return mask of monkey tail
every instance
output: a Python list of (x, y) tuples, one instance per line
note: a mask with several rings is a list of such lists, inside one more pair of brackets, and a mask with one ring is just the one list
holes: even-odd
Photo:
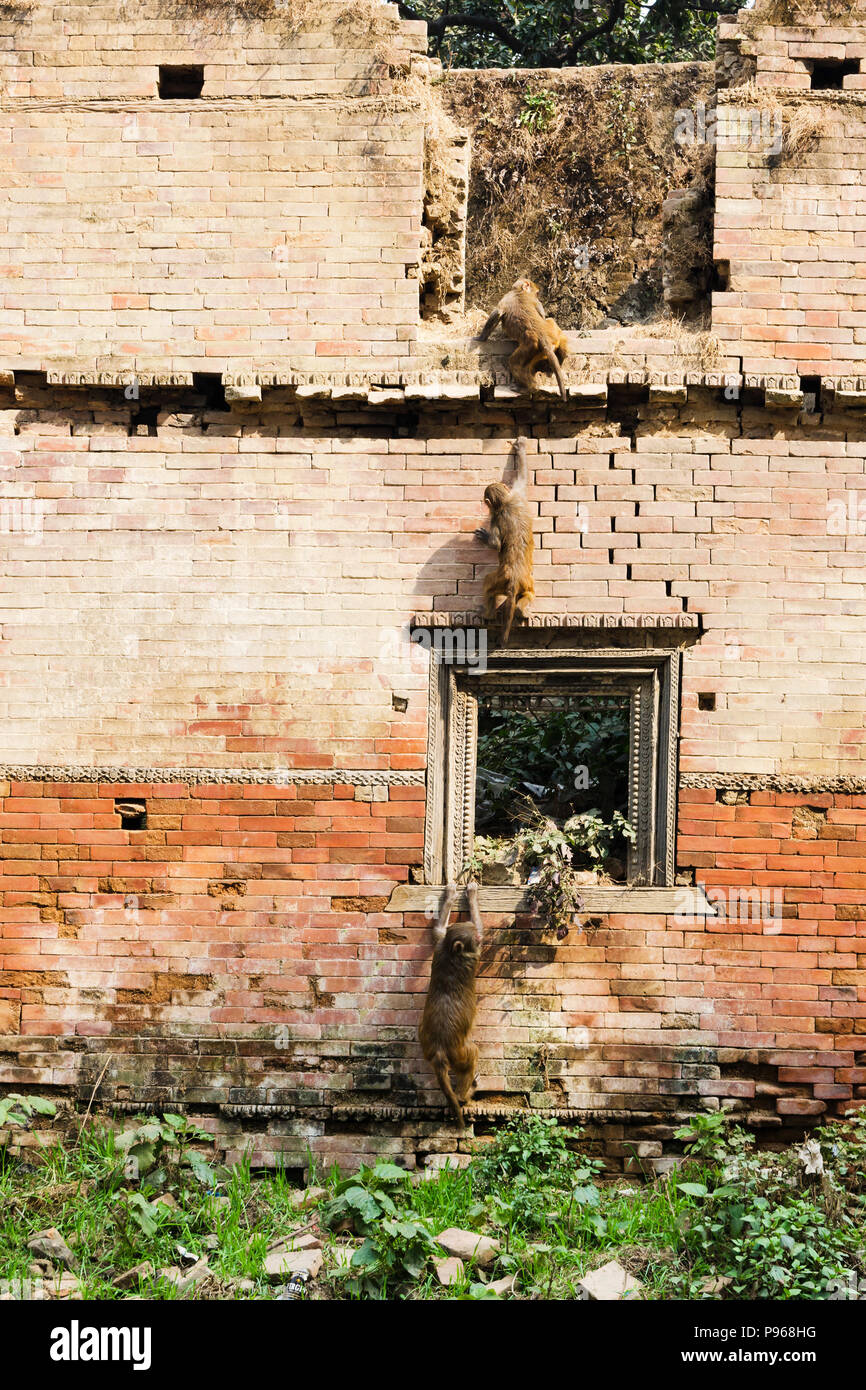
[(448, 1058), (444, 1052), (438, 1051), (430, 1061), (440, 1087), (446, 1098), (454, 1116), (456, 1124), (461, 1131), (466, 1129), (461, 1107), (450, 1081)]
[(558, 383), (562, 399), (566, 400), (566, 389), (560, 363), (556, 354), (545, 339), (543, 345), (545, 353), (556, 376)]
[(517, 593), (516, 584), (513, 578), (508, 589), (506, 601), (502, 606), (506, 610), (505, 622), (503, 630), (502, 639), (503, 646), (507, 646), (515, 614)]

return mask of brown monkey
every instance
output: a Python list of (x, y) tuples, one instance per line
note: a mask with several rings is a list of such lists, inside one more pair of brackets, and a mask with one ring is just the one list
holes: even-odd
[(509, 369), (515, 379), (532, 391), (536, 372), (544, 368), (555, 373), (562, 398), (567, 398), (561, 366), (568, 354), (568, 343), (565, 335), (552, 318), (547, 318), (538, 297), (538, 287), (529, 279), (523, 278), (516, 281), (509, 292), (501, 299), (478, 336), (481, 341), (486, 340), (500, 321), (505, 334), (519, 344), (509, 360)]
[[(465, 1128), (461, 1105), (468, 1100), (474, 1079), (479, 1050), (469, 1039), (476, 1012), (475, 979), (483, 930), (478, 903), (478, 885), (472, 882), (467, 885), (471, 922), (459, 922), (450, 927), (449, 922), (458, 891), (456, 885), (449, 885), (433, 932), (435, 945), (429, 987), (419, 1031), (419, 1037), (424, 1055), (432, 1067), (460, 1130)], [(448, 1069), (455, 1075), (453, 1088)]]
[(484, 501), (490, 511), (490, 527), (476, 530), (475, 537), (499, 551), (498, 567), (487, 576), (484, 585), (485, 616), (489, 622), (496, 617), (498, 599), (505, 599), (501, 606), (504, 617), (502, 643), (507, 646), (515, 613), (526, 619), (528, 606), (534, 598), (533, 567), (534, 544), (531, 513), (525, 499), (528, 480), (525, 438), (517, 441), (517, 475), (513, 488), (501, 483), (492, 483), (485, 489)]

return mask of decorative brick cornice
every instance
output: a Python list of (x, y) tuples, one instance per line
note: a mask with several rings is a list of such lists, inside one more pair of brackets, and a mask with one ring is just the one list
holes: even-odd
[[(670, 613), (611, 614), (607, 613), (564, 613), (532, 615), (521, 624), (521, 628), (538, 629), (580, 628), (599, 629), (631, 629), (684, 628), (692, 630), (699, 627), (699, 615), (681, 612)], [(489, 625), (480, 611), (452, 612), (438, 610), (431, 613), (417, 613), (412, 615), (410, 623), (411, 629), (444, 628), (483, 628)]]
[(216, 768), (10, 764), (0, 763), (0, 780), (32, 782), (75, 782), (127, 784), (247, 784), (273, 786), (304, 785), (424, 786), (426, 774), (423, 769), (406, 771), (335, 769), (246, 769)]
[(866, 776), (844, 775), (809, 776), (773, 774), (682, 773), (679, 779), (679, 786), (688, 789), (711, 789), (769, 791), (796, 793), (855, 794), (866, 794)]

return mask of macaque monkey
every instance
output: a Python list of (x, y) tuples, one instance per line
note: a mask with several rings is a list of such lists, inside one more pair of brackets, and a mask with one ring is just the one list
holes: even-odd
[(481, 341), (486, 340), (500, 321), (505, 335), (517, 342), (518, 346), (509, 359), (509, 368), (514, 379), (532, 391), (536, 373), (543, 368), (554, 371), (562, 398), (566, 399), (566, 390), (561, 367), (569, 352), (567, 338), (553, 318), (547, 318), (538, 297), (538, 287), (526, 277), (516, 281), (509, 292), (498, 303), (478, 336)]
[[(449, 885), (433, 930), (434, 948), (429, 987), (419, 1031), (419, 1037), (424, 1055), (432, 1067), (460, 1130), (465, 1128), (461, 1105), (468, 1100), (474, 1080), (479, 1050), (469, 1039), (475, 1017), (476, 1001), (475, 979), (483, 933), (483, 926), (478, 905), (478, 885), (471, 881), (467, 886), (471, 922), (449, 923), (458, 892), (457, 885)], [(454, 1086), (448, 1071), (453, 1074)]]
[(504, 620), (502, 642), (507, 645), (515, 613), (526, 619), (528, 607), (534, 598), (533, 567), (534, 544), (531, 513), (526, 500), (528, 477), (525, 438), (517, 441), (517, 474), (513, 488), (501, 483), (492, 483), (484, 491), (484, 501), (490, 512), (490, 526), (475, 531), (477, 539), (497, 550), (499, 555), (499, 565), (485, 578), (484, 589), (485, 615), (488, 622), (495, 619), (500, 599)]

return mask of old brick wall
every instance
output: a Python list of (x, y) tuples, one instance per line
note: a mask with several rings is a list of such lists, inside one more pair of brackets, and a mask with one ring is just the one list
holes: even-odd
[[(174, 0), (144, 0), (124, 14), (112, 3), (36, 1), (0, 11), (0, 363), (6, 368), (133, 375), (190, 381), (192, 373), (267, 374), (367, 366), (386, 372), (409, 358), (417, 322), (424, 122), (415, 99), (404, 96), (394, 76), (427, 48), (423, 25), (397, 23), (396, 6), (367, 4), (352, 21), (344, 6), (325, 5), (321, 25), (296, 33), (287, 30), (287, 12), (262, 1), (260, 19), (244, 18), (244, 9)], [(205, 82), (200, 99), (159, 99), (158, 71), (164, 65), (201, 65)]]
[[(866, 253), (861, 232), (866, 205), (862, 176), (866, 163), (866, 116), (863, 101), (866, 78), (861, 66), (866, 53), (862, 21), (824, 23), (819, 29), (763, 23), (759, 13), (720, 25), (720, 48), (726, 56), (734, 50), (741, 64), (738, 84), (720, 94), (719, 112), (744, 139), (731, 139), (717, 150), (716, 171), (715, 256), (730, 266), (730, 286), (714, 297), (713, 328), (722, 341), (741, 353), (745, 372), (759, 374), (850, 375), (862, 372), (866, 351)], [(813, 65), (828, 61), (849, 64), (837, 90), (811, 90)]]
[[(234, 1156), (250, 1145), (255, 1163), (399, 1154), (406, 1163), (455, 1143), (414, 1036), (430, 965), (429, 925), (423, 913), (387, 910), (422, 862), (428, 747), (428, 655), (407, 640), (412, 614), (462, 614), (476, 606), (489, 558), (473, 539), (485, 484), (506, 474), (515, 435), (529, 437), (538, 621), (564, 625), (574, 644), (636, 646), (657, 632), (682, 646), (678, 872), (683, 889), (702, 884), (716, 911), (695, 916), (694, 890), (681, 911), (602, 913), (556, 945), (525, 920), (491, 915), (480, 980), (478, 1124), (528, 1105), (584, 1121), (614, 1163), (637, 1151), (660, 1167), (679, 1115), (725, 1101), (772, 1137), (864, 1098), (864, 717), (865, 384), (841, 375), (859, 363), (857, 208), (832, 143), (778, 167), (719, 150), (718, 257), (731, 259), (731, 291), (715, 303), (726, 351), (714, 373), (648, 337), (624, 356), (585, 341), (571, 370), (568, 403), (519, 395), (449, 343), (415, 359), (424, 176), (424, 98), (404, 78), (424, 34), (380, 6), (385, 57), (369, 9), (290, 34), (265, 1), (255, 21), (227, 5), (206, 25), (195, 3), (151, 1), (119, 16), (103, 5), (0, 6), (0, 240), (0, 526), (0, 1086), (52, 1088), (121, 1112), (157, 1104), (195, 1107)], [(742, 43), (727, 74), (797, 74), (796, 38), (778, 33)], [(162, 63), (202, 65), (202, 98), (167, 102), (156, 93)], [(838, 219), (812, 232), (792, 202), (803, 185), (822, 216)], [(117, 803), (143, 802), (147, 823), (127, 829)], [(824, 374), (808, 409), (797, 375)], [(821, 270), (791, 286), (786, 268), (810, 262)]]
[[(514, 434), (530, 431), (539, 613), (664, 620), (685, 612), (702, 627), (684, 651), (679, 868), (705, 884), (719, 916), (608, 915), (559, 946), (538, 938), (524, 922), (492, 917), (480, 983), (478, 1119), (518, 1104), (601, 1117), (608, 1156), (625, 1155), (625, 1128), (657, 1160), (680, 1109), (726, 1097), (767, 1129), (834, 1110), (862, 1094), (863, 918), (862, 654), (851, 639), (863, 620), (860, 534), (833, 535), (827, 516), (862, 488), (866, 439), (853, 413), (810, 424), (744, 409), (698, 390), (684, 409), (644, 407), (626, 428), (593, 412), (428, 409), (426, 413), (291, 406), (277, 394), (263, 413), (168, 410), (153, 434), (127, 434), (135, 404), (7, 412), (4, 485), (33, 529), (8, 534), (4, 584), (3, 896), (0, 971), (3, 1077), (8, 1084), (74, 1084), (85, 1098), (107, 1062), (99, 1093), (106, 1104), (185, 1103), (213, 1109), (228, 1143), (301, 1166), (308, 1144), (321, 1157), (417, 1152), (454, 1143), (437, 1128), (442, 1106), (414, 1040), (430, 957), (425, 917), (385, 911), (393, 886), (407, 881), (423, 845), (427, 656), (404, 639), (414, 611), (464, 611), (476, 603), (488, 560), (472, 538), (485, 482), (505, 474)], [(147, 829), (122, 829), (115, 800), (145, 800)]]

